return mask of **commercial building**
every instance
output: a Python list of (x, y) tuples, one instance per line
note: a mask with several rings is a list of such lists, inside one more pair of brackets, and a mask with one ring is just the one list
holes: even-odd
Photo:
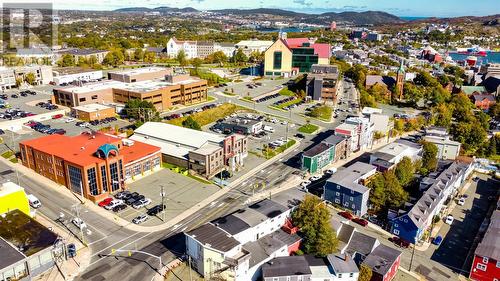
[(34, 85), (46, 85), (52, 82), (53, 78), (52, 67), (48, 66), (40, 66), (37, 65), (33, 66), (29, 66), (15, 67), (14, 70), (15, 75), (16, 79), (20, 79), (21, 81), (25, 81), (28, 74), (30, 74), (30, 73), (34, 75)]
[(54, 51), (54, 63), (61, 59), (65, 55), (71, 55), (74, 59), (76, 65), (82, 60), (88, 61), (91, 60), (95, 60), (96, 63), (102, 64), (105, 58), (109, 51), (105, 50), (92, 49), (92, 48), (85, 49), (71, 48), (66, 49), (62, 49)]
[(190, 170), (209, 179), (227, 167), (233, 171), (240, 168), (244, 164), (243, 160), (248, 156), (248, 137), (238, 134), (234, 134), (227, 136), (222, 136), (217, 134), (190, 129), (159, 122), (147, 122), (136, 130), (130, 139), (146, 142), (160, 147), (164, 162), (170, 163)]
[(18, 210), (14, 210), (0, 216), (0, 280), (31, 280), (52, 268), (58, 259), (66, 260), (65, 246), (62, 240), (55, 233), (48, 229), (26, 214)]
[(430, 226), (435, 215), (440, 215), (444, 205), (448, 198), (452, 198), (462, 186), (472, 171), (473, 167), (471, 163), (459, 162), (452, 162), (448, 167), (441, 171), (433, 174), (421, 181), (420, 188), (425, 191), (420, 199), (407, 211), (401, 210), (400, 214), (391, 220), (391, 233), (400, 237), (409, 242), (414, 243), (418, 241), (422, 236), (427, 228)]
[(2, 90), (10, 89), (16, 86), (16, 79), (15, 74), (13, 69), (9, 68), (0, 68), (0, 90), (4, 91)]
[(329, 44), (319, 43), (314, 43), (314, 39), (302, 38), (292, 38), (288, 39), (284, 38), (280, 38), (275, 42), (265, 51), (264, 74), (267, 76), (280, 76), (289, 77), (299, 72), (309, 72), (314, 64), (327, 65), (328, 66), (331, 54), (331, 47)]
[(197, 57), (203, 59), (207, 57), (215, 52), (215, 46), (214, 42), (203, 42), (199, 41), (195, 44), (197, 44)]
[(494, 210), (488, 228), (481, 241), (474, 252), (474, 257), (469, 277), (471, 280), (478, 281), (487, 281), (494, 280), (500, 276), (500, 210)]
[(351, 142), (351, 151), (356, 151), (367, 148), (371, 146), (373, 141), (374, 125), (369, 118), (361, 117), (348, 117), (345, 122), (336, 127), (334, 131), (336, 135), (343, 135), (350, 138)]
[(20, 142), (20, 148), (22, 164), (51, 180), (65, 186), (75, 193), (93, 201), (100, 201), (116, 191), (125, 189), (126, 182), (158, 170), (161, 166), (161, 156), (159, 147), (137, 141), (117, 137), (113, 135), (96, 132), (89, 133), (85, 132), (77, 136), (70, 136), (54, 134)]
[(12, 182), (4, 182), (0, 187), (0, 215), (4, 214), (17, 209), (27, 215), (30, 215), (30, 208), (27, 196), (23, 188)]
[(127, 83), (111, 80), (71, 87), (57, 88), (53, 90), (56, 103), (66, 106), (73, 107), (81, 105), (97, 103), (125, 103), (132, 99), (138, 99), (148, 101), (154, 104), (158, 111), (162, 111), (177, 105), (182, 105), (198, 103), (207, 100), (207, 81), (186, 75), (167, 75), (165, 80), (151, 80), (132, 83)]
[(219, 43), (218, 42), (214, 43), (214, 52), (222, 51), (228, 58), (231, 58), (233, 56), (236, 49), (235, 44), (231, 43), (227, 43), (223, 42)]
[(342, 170), (338, 171), (327, 180), (324, 187), (324, 199), (328, 201), (342, 206), (351, 210), (356, 216), (362, 216), (367, 213), (368, 207), (369, 190), (366, 186), (372, 176), (376, 174), (376, 167), (372, 165), (360, 162), (357, 162), (352, 165)]
[(53, 70), (53, 81), (55, 85), (67, 84), (82, 81), (86, 82), (98, 80), (103, 78), (103, 74), (102, 70), (88, 70), (77, 68), (60, 68), (62, 69)]
[(253, 52), (257, 52), (261, 53), (266, 51), (272, 44), (273, 46), (273, 41), (255, 40), (243, 40), (234, 45), (234, 46), (236, 50), (241, 49), (245, 55), (250, 56)]
[(323, 101), (334, 101), (337, 97), (339, 93), (342, 89), (342, 83), (338, 83), (338, 76), (339, 74), (337, 66), (329, 65), (312, 65), (310, 73), (307, 76), (307, 85), (306, 83), (307, 95), (309, 96), (314, 100)]
[(224, 280), (247, 281), (257, 281), (261, 276), (261, 266), (275, 257), (287, 256), (293, 253), (294, 249), (298, 249), (301, 239), (296, 233), (296, 229), (290, 226), (290, 214), (299, 203), (305, 193), (294, 189), (274, 196), (270, 199), (265, 199), (257, 202), (245, 208), (213, 221), (186, 233), (186, 253), (191, 257), (191, 266), (206, 279), (219, 277)]
[(178, 40), (174, 37), (171, 37), (167, 43), (167, 55), (172, 58), (178, 56), (176, 55), (180, 52), (179, 51), (183, 50), (186, 56), (186, 58), (190, 59), (198, 57), (197, 56), (197, 42), (195, 41), (184, 41)]
[(433, 144), (437, 146), (438, 150), (437, 158), (444, 160), (453, 160), (457, 158), (460, 152), (461, 144), (462, 143), (451, 140), (445, 128), (440, 128), (435, 127), (426, 129), (426, 134), (422, 139)]
[(108, 72), (108, 79), (122, 82), (129, 83), (145, 81), (149, 80), (164, 79), (166, 76), (174, 74), (172, 68), (154, 67), (145, 67), (141, 68), (138, 68), (115, 71)]
[(257, 134), (263, 131), (263, 125), (262, 121), (243, 117), (235, 117), (233, 118), (229, 118), (217, 123), (214, 127), (224, 132), (230, 132), (247, 135), (250, 134)]
[(409, 157), (413, 162), (418, 159), (422, 149), (421, 145), (408, 141), (400, 139), (385, 146), (379, 149), (370, 155), (370, 164), (376, 166), (378, 170), (382, 172), (389, 170), (393, 168), (405, 157)]
[(302, 153), (301, 164), (302, 162), (302, 169), (307, 171), (312, 174), (317, 172), (330, 164), (339, 160), (347, 158), (349, 150), (348, 145), (348, 140), (345, 136), (337, 135), (332, 135), (320, 143), (316, 145), (310, 149)]
[(94, 103), (96, 104), (88, 104), (75, 107), (71, 108), (71, 114), (78, 119), (85, 121), (101, 120), (106, 118), (113, 117), (117, 114), (114, 108), (105, 105)]

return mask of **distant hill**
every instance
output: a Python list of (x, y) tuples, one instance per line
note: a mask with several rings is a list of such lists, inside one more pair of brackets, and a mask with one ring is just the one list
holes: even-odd
[[(405, 21), (394, 15), (384, 12), (377, 11), (355, 12), (346, 12), (336, 13), (332, 12), (320, 14), (308, 14), (279, 9), (263, 8), (257, 9), (232, 9), (210, 10), (213, 12), (223, 14), (230, 14), (243, 16), (262, 15), (268, 15), (278, 17), (285, 17), (294, 20), (308, 23), (319, 24), (328, 24), (332, 21), (347, 22), (360, 25), (371, 24), (401, 23)], [(115, 10), (115, 12), (138, 13), (156, 11), (164, 13), (200, 12), (192, 7), (181, 8), (159, 7), (152, 9), (141, 7), (132, 8), (134, 7)]]

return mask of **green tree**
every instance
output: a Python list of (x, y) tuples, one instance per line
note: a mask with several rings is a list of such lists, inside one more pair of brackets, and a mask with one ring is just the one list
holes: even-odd
[(452, 107), (449, 105), (444, 104), (440, 104), (433, 108), (435, 122), (434, 123), (436, 126), (449, 127), (451, 123), (452, 119), (453, 111)]
[(137, 48), (134, 50), (133, 59), (137, 62), (139, 62), (143, 61), (144, 57), (144, 52), (141, 48)]
[(114, 51), (110, 51), (105, 57), (103, 61), (103, 64), (110, 66), (116, 67), (117, 66), (122, 65), (125, 59), (124, 55), (121, 51), (117, 50), (112, 50)]
[(25, 82), (31, 85), (35, 85), (36, 82), (36, 78), (34, 73), (30, 72), (26, 74), (24, 78)]
[(411, 83), (406, 82), (405, 84), (404, 82), (403, 93), (403, 98), (414, 106), (416, 106), (419, 101), (423, 98), (424, 94), (422, 90), (418, 87)]
[(228, 59), (224, 52), (220, 51), (216, 51), (208, 56), (206, 59), (207, 62), (212, 63), (216, 63), (221, 65), (222, 67), (228, 60)]
[(361, 264), (360, 269), (359, 267), (359, 272), (358, 281), (370, 281), (372, 277), (373, 273), (371, 268), (365, 264)]
[(144, 62), (149, 63), (154, 63), (156, 60), (156, 54), (153, 52), (146, 52), (144, 55)]
[(66, 67), (75, 66), (76, 64), (74, 56), (69, 54), (64, 54), (58, 62), (57, 61), (58, 66), (62, 67)]
[(240, 66), (248, 61), (248, 58), (244, 53), (242, 49), (238, 49), (234, 55), (233, 58), (233, 62), (238, 63)]
[(190, 116), (189, 116), (184, 120), (182, 122), (182, 126), (188, 128), (201, 131), (201, 126)]
[(93, 67), (98, 63), (97, 60), (96, 56), (94, 55), (90, 55), (92, 56), (89, 56), (88, 62), (89, 66)]
[(423, 151), (422, 158), (422, 164), (421, 173), (425, 175), (426, 175), (430, 172), (434, 171), (437, 167), (438, 160), (437, 159), (438, 148), (435, 144), (428, 142), (424, 141), (422, 143), (421, 142)]
[(191, 65), (196, 68), (198, 68), (202, 65), (203, 61), (202, 59), (198, 58), (193, 58), (191, 61)]
[(250, 55), (249, 57), (249, 61), (253, 63), (260, 62), (262, 62), (264, 59), (264, 53), (262, 52), (257, 51), (253, 51)]
[(132, 99), (127, 101), (125, 105), (124, 110), (129, 118), (133, 118), (142, 122), (147, 121), (160, 121), (159, 114), (157, 111), (155, 106), (151, 102), (138, 99)]
[(366, 90), (362, 89), (360, 89), (360, 102), (361, 108), (366, 107), (372, 107), (376, 108), (377, 106), (377, 104), (375, 98), (369, 94)]
[(396, 165), (395, 172), (395, 174), (400, 184), (404, 187), (408, 186), (412, 181), (414, 177), (415, 169), (414, 171), (414, 166), (410, 158), (408, 157), (403, 157), (400, 162)]
[(187, 56), (184, 50), (179, 50), (176, 57), (177, 62), (183, 67), (187, 65)]
[(398, 208), (402, 206), (408, 199), (408, 194), (402, 187), (398, 180), (398, 179), (393, 171), (387, 171), (383, 173), (384, 177), (385, 185), (385, 191), (387, 194), (386, 205), (391, 208)]
[(336, 252), (338, 243), (336, 233), (332, 228), (330, 221), (331, 215), (328, 208), (320, 198), (312, 195), (306, 195), (303, 200), (292, 214), (292, 222), (300, 229), (303, 234), (304, 240), (303, 246), (306, 253), (313, 254), (320, 256), (324, 256)]
[(369, 199), (371, 204), (374, 211), (377, 212), (381, 211), (385, 206), (386, 201), (387, 199), (387, 195), (385, 191), (385, 180), (383, 175), (381, 174), (377, 174), (370, 182), (369, 186), (370, 188), (370, 195)]

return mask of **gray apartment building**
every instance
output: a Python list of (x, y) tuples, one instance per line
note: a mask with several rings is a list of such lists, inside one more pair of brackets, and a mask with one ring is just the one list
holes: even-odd
[(340, 205), (352, 211), (356, 216), (362, 216), (367, 213), (369, 194), (369, 189), (365, 186), (369, 180), (376, 172), (376, 167), (372, 165), (361, 162), (357, 162), (352, 165), (332, 175), (326, 182), (324, 186), (324, 199), (332, 203)]
[(337, 66), (327, 65), (312, 65), (311, 70), (307, 77), (307, 94), (314, 100), (332, 101), (337, 98), (338, 93), (341, 89), (341, 83), (338, 83), (338, 78), (339, 74)]

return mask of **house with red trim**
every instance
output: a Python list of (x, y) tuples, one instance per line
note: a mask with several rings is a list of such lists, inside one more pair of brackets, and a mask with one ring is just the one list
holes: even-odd
[(494, 105), (496, 102), (496, 100), (494, 96), (490, 94), (473, 94), (472, 97), (472, 99), (476, 107), (483, 110), (488, 111), (490, 107)]
[(496, 210), (492, 214), (488, 228), (482, 240), (479, 244), (475, 251), (473, 262), (469, 277), (471, 280), (480, 281), (491, 281), (500, 280), (500, 210)]

